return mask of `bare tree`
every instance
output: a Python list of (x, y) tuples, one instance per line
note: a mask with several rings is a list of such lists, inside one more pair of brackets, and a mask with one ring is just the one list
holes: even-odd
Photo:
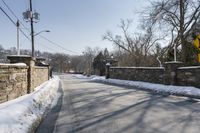
[(180, 45), (181, 45), (182, 51), (182, 61), (185, 62), (187, 61), (187, 55), (188, 53), (187, 48), (189, 35), (190, 35), (197, 25), (200, 19), (199, 20), (200, 14), (200, 0), (151, 0), (151, 6), (145, 11), (146, 15), (144, 15), (147, 23), (152, 23), (156, 28), (156, 26), (163, 30), (167, 34), (171, 35), (171, 45), (177, 45), (176, 47)]
[(83, 58), (82, 62), (83, 60), (82, 65), (84, 69), (84, 72), (86, 72), (88, 76), (91, 75), (92, 71), (92, 64), (93, 60), (98, 53), (99, 53), (100, 50), (97, 46), (96, 48), (86, 47), (84, 51), (83, 52)]
[(79, 55), (80, 56), (76, 55), (78, 56), (71, 56), (70, 59), (70, 69), (74, 71), (76, 73), (83, 73), (84, 71), (84, 66), (83, 68), (84, 61), (82, 60), (84, 60), (83, 56)]
[(115, 36), (109, 31), (106, 32), (104, 36), (103, 34), (103, 39), (106, 40), (113, 42), (114, 44), (115, 45), (124, 50), (128, 52), (129, 53), (133, 53), (134, 50), (133, 45), (134, 45), (133, 42), (132, 38), (128, 31), (129, 27), (130, 27), (131, 21), (129, 20), (121, 20), (121, 22), (119, 26), (119, 27), (122, 31), (123, 36), (119, 35), (115, 35)]
[[(129, 30), (131, 23), (131, 21), (129, 20), (121, 20), (121, 22), (119, 26), (122, 32), (122, 35), (114, 35), (110, 32), (107, 32), (107, 33), (103, 35), (103, 39), (106, 40), (113, 42), (113, 44), (126, 53), (122, 54), (127, 58), (129, 58), (129, 62), (135, 62), (133, 64), (136, 66), (144, 66), (149, 64), (145, 61), (147, 61), (147, 57), (150, 53), (150, 49), (155, 45), (155, 43), (164, 38), (156, 38), (153, 32), (152, 25), (146, 24), (145, 26), (143, 25), (143, 33), (137, 33), (131, 34)], [(131, 64), (133, 63), (129, 63)]]
[(52, 55), (50, 64), (53, 68), (53, 71), (60, 72), (66, 72), (67, 70), (67, 65), (69, 64), (67, 64), (69, 60), (69, 55), (57, 53), (57, 54)]

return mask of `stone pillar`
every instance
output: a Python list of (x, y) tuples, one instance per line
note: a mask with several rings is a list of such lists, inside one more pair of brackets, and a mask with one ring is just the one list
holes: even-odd
[(33, 57), (30, 61), (29, 69), (28, 72), (29, 70), (28, 75), (28, 83), (29, 81), (28, 86), (28, 93), (30, 93), (34, 91), (35, 90), (33, 90), (35, 86), (34, 85), (35, 70), (35, 60)]
[(35, 69), (35, 58), (32, 57), (27, 55), (9, 55), (11, 56), (7, 56), (7, 59), (11, 60), (10, 61), (10, 63), (24, 63), (29, 67), (28, 70), (27, 78), (28, 80), (27, 93), (31, 93), (33, 91), (34, 87), (34, 77), (35, 73), (34, 75)]
[(30, 56), (26, 55), (9, 55), (11, 56), (7, 56), (7, 59), (11, 60), (10, 61), (10, 63), (24, 63), (28, 66), (30, 66), (31, 62), (31, 60), (35, 60)]
[(176, 62), (172, 61), (174, 62), (166, 62), (164, 65), (165, 70), (164, 75), (164, 84), (169, 85), (177, 85), (177, 69), (182, 66), (182, 62)]

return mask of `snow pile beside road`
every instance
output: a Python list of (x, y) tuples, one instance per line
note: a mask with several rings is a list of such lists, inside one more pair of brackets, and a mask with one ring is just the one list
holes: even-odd
[(25, 95), (14, 100), (13, 100), (0, 104), (0, 132), (5, 133), (26, 133), (32, 131), (38, 125), (47, 109), (50, 108), (52, 102), (56, 96), (59, 85), (59, 79), (58, 77), (54, 77), (54, 78), (44, 83), (38, 87), (37, 87), (33, 93)]
[(13, 64), (7, 63), (0, 63), (0, 66), (28, 66), (24, 63), (11, 63)]
[[(98, 81), (100, 82), (114, 84), (118, 85), (122, 85), (136, 87), (136, 88), (150, 91), (158, 93), (165, 94), (175, 95), (191, 97), (196, 98), (200, 98), (200, 89), (198, 88), (193, 87), (179, 86), (166, 85), (160, 84), (156, 84), (144, 82), (136, 81), (123, 80), (113, 79), (105, 79), (105, 77), (97, 76), (93, 76), (93, 77), (89, 79), (93, 81)], [(80, 75), (78, 76), (75, 77), (85, 77)]]
[(92, 79), (94, 81), (99, 81), (107, 83), (110, 83), (118, 85), (122, 85), (131, 86), (141, 89), (143, 89), (151, 91), (158, 93), (174, 95), (185, 96), (197, 98), (200, 98), (200, 89), (194, 87), (178, 86), (167, 85), (157, 84), (150, 83), (137, 81), (120, 80), (114, 79), (103, 79), (102, 77), (98, 78), (97, 77)]
[[(71, 74), (74, 76), (80, 79), (90, 79), (99, 78), (100, 76), (93, 75), (89, 76), (85, 76), (80, 74)], [(103, 75), (103, 77), (104, 77), (104, 76)]]

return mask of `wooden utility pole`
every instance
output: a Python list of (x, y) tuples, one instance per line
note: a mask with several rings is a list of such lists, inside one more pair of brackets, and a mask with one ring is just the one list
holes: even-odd
[(30, 16), (31, 30), (31, 35), (32, 49), (32, 57), (35, 57), (34, 42), (34, 33), (33, 20), (33, 13), (32, 4), (32, 0), (30, 0)]
[(35, 37), (34, 31), (34, 27), (33, 23), (37, 21), (39, 21), (39, 13), (33, 11), (32, 2), (32, 0), (29, 0), (29, 5), (30, 3), (29, 8), (31, 9), (29, 9), (25, 12), (23, 12), (23, 16), (26, 21), (29, 22), (30, 22), (31, 26), (31, 37), (32, 51), (32, 57), (35, 57), (34, 41), (34, 35)]

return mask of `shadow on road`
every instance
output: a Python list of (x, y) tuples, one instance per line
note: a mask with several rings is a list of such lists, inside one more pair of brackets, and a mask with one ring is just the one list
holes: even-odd
[[(65, 81), (66, 87), (64, 90), (67, 95), (63, 95), (60, 98), (57, 106), (52, 109), (50, 113), (52, 116), (44, 121), (50, 121), (48, 122), (43, 122), (49, 124), (43, 126), (46, 126), (46, 130), (38, 130), (38, 133), (49, 133), (53, 132), (53, 128), (57, 119), (59, 113), (60, 122), (56, 124), (57, 131), (65, 133), (134, 133), (190, 133), (199, 133), (200, 129), (200, 108), (199, 101), (192, 99), (183, 97), (179, 97), (167, 95), (162, 95), (136, 89), (132, 87), (103, 84), (92, 82), (76, 80), (71, 78)], [(64, 106), (66, 108), (61, 109), (61, 104), (66, 103)], [(63, 94), (62, 89), (59, 89), (62, 93)]]
[[(127, 133), (131, 132), (138, 133), (144, 132), (153, 133), (157, 132), (162, 133), (167, 133), (170, 131), (185, 133), (192, 130), (192, 125), (199, 130), (198, 125), (199, 125), (200, 117), (198, 117), (200, 110), (200, 105), (196, 106), (197, 101), (186, 98), (182, 98), (172, 97), (168, 95), (161, 95), (149, 92), (142, 91), (128, 87), (123, 86), (124, 90), (119, 92), (118, 86), (113, 86), (105, 88), (105, 85), (101, 85), (94, 87), (87, 87), (87, 89), (81, 89), (69, 90), (71, 91), (70, 95), (73, 108), (76, 117), (74, 121), (70, 123), (65, 123), (73, 126), (73, 131), (69, 132), (103, 132), (103, 131), (111, 133)], [(138, 98), (131, 101), (126, 101), (133, 104), (126, 104), (115, 102), (116, 101), (130, 96), (131, 95), (138, 97)], [(138, 94), (142, 95), (144, 96), (138, 96)]]
[(58, 94), (61, 94), (57, 102), (57, 105), (55, 106), (49, 111), (48, 112), (46, 116), (52, 115), (50, 116), (52, 117), (48, 117), (44, 118), (44, 119), (39, 126), (35, 132), (36, 133), (52, 133), (54, 130), (54, 126), (56, 123), (56, 121), (57, 119), (62, 106), (63, 94), (63, 92), (62, 87), (60, 82), (59, 85)]

